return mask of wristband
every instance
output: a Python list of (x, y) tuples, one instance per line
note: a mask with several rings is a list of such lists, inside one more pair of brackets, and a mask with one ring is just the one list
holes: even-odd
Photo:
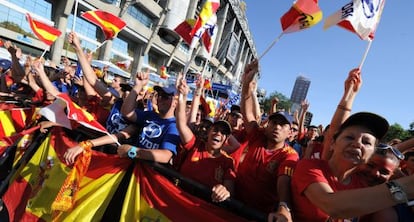
[(127, 152), (129, 158), (131, 159), (135, 159), (137, 156), (137, 149), (139, 149), (135, 146), (130, 146), (132, 147), (128, 150), (128, 154)]
[(345, 111), (351, 111), (351, 109), (346, 107), (342, 105), (338, 105), (337, 108)]

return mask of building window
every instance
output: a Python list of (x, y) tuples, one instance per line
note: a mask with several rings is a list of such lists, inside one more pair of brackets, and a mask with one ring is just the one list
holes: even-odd
[(137, 20), (145, 26), (149, 28), (151, 28), (155, 22), (150, 15), (141, 9), (134, 5), (129, 7), (128, 8), (128, 14)]
[(29, 12), (33, 12), (36, 14), (51, 20), (54, 20), (51, 18), (52, 10), (52, 4), (44, 0), (13, 0), (12, 2), (16, 5), (29, 11)]

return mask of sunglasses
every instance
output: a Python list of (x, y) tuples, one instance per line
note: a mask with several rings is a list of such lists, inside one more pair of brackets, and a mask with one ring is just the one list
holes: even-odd
[(392, 151), (392, 152), (398, 159), (403, 160), (404, 158), (404, 154), (403, 154), (397, 149), (389, 145), (385, 144), (378, 144), (375, 152), (379, 154), (385, 155), (388, 150)]

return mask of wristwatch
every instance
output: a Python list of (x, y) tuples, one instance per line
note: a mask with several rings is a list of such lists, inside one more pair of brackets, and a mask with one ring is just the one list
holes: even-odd
[(133, 146), (130, 146), (132, 147), (128, 150), (128, 154), (127, 152), (129, 158), (131, 159), (135, 159), (137, 155), (137, 147)]
[(281, 201), (280, 203), (279, 201), (279, 207), (284, 207), (289, 213), (291, 211), (286, 202)]
[(407, 203), (408, 201), (406, 193), (405, 193), (400, 185), (395, 181), (390, 181), (386, 183), (387, 187), (388, 187), (392, 197), (396, 202), (401, 203)]

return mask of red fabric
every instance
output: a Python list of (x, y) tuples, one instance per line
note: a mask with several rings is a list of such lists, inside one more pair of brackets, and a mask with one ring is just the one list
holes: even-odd
[(194, 19), (187, 19), (178, 25), (174, 30), (178, 35), (180, 35), (187, 44), (190, 45), (192, 40), (192, 36), (190, 36), (191, 31), (194, 25), (195, 21)]
[(51, 45), (52, 45), (55, 40), (61, 35), (61, 31), (60, 30), (46, 24), (42, 22), (32, 19), (29, 13), (28, 14), (27, 12), (26, 17), (32, 30), (37, 37), (46, 44), (50, 46)]
[(243, 161), (239, 165), (237, 169), (236, 187), (236, 198), (247, 204), (249, 206), (266, 213), (271, 212), (278, 201), (277, 190), (277, 177), (281, 175), (291, 175), (299, 158), (298, 154), (294, 149), (287, 145), (283, 149), (279, 149), (271, 151), (265, 149), (265, 138), (263, 129), (257, 129), (249, 135), (247, 140), (249, 141), (248, 150)]
[(88, 104), (86, 108), (88, 112), (90, 112), (99, 123), (103, 125), (106, 125), (106, 122), (108, 117), (110, 113), (110, 110), (105, 108), (100, 105), (100, 98), (96, 96), (90, 99), (89, 98)]
[(183, 176), (190, 178), (202, 184), (211, 188), (218, 184), (222, 184), (224, 180), (235, 180), (235, 176), (236, 177), (234, 168), (233, 159), (222, 151), (222, 155), (216, 158), (212, 158), (205, 148), (204, 143), (198, 143), (195, 136), (189, 143), (185, 144), (184, 148), (188, 150), (189, 153), (187, 154), (186, 159), (183, 163), (181, 167), (180, 172)]
[(88, 11), (81, 14), (82, 17), (90, 22), (91, 22), (100, 27), (104, 33), (106, 41), (107, 40), (112, 39), (116, 37), (119, 32), (126, 26), (126, 23), (120, 18), (108, 12), (99, 10), (96, 10), (92, 11)]
[(172, 221), (187, 221), (210, 222), (212, 221), (217, 222), (223, 221), (224, 222), (242, 222), (247, 220), (217, 206), (211, 204), (187, 193), (177, 187), (167, 179), (149, 167), (144, 164), (137, 162), (139, 166), (135, 168), (134, 174), (140, 179), (139, 183), (140, 183), (141, 194), (149, 204), (152, 207), (158, 210)]
[(327, 183), (335, 191), (365, 187), (361, 180), (354, 177), (349, 185), (344, 185), (338, 182), (332, 173), (328, 165), (327, 161), (315, 159), (304, 159), (299, 161), (292, 177), (292, 191), (291, 189), (293, 204), (293, 210), (295, 217), (295, 221), (301, 221), (306, 222), (310, 221), (321, 222), (325, 222), (329, 217), (326, 213), (321, 210), (311, 203), (309, 199), (303, 193), (307, 188), (310, 185), (314, 183)]

